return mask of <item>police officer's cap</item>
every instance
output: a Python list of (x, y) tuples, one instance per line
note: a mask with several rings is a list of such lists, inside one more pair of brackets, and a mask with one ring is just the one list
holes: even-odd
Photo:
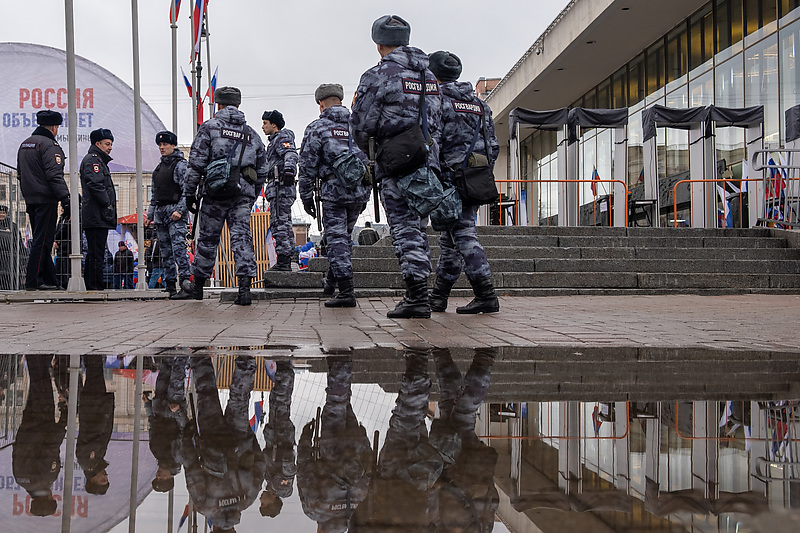
[(0, 205), (0, 212), (8, 212), (8, 206), (4, 205)]
[(112, 132), (109, 129), (101, 128), (96, 130), (95, 130), (90, 133), (90, 143), (94, 144), (103, 140), (107, 139), (113, 141), (114, 139)]
[(57, 503), (55, 499), (47, 498), (34, 498), (31, 500), (30, 511), (33, 516), (51, 516), (57, 511)]
[(162, 131), (156, 134), (155, 140), (156, 144), (165, 143), (173, 145), (177, 145), (177, 138), (176, 134), (170, 131)]
[(282, 114), (276, 110), (266, 111), (262, 114), (262, 120), (266, 120), (276, 125), (281, 130), (285, 125), (285, 121)]
[(43, 110), (36, 113), (37, 123), (42, 126), (47, 126), (62, 125), (63, 119), (61, 113), (55, 111), (49, 110)]
[(315, 99), (318, 104), (320, 101), (330, 97), (334, 97), (341, 101), (344, 99), (344, 91), (342, 85), (338, 84), (322, 84), (315, 90)]
[(411, 30), (410, 26), (405, 20), (398, 16), (394, 15), (386, 15), (375, 20), (372, 26), (372, 40), (377, 44), (391, 46), (403, 46), (409, 44)]
[(228, 106), (239, 106), (241, 103), (241, 91), (235, 87), (225, 86), (215, 90), (214, 94), (217, 104)]
[(445, 82), (455, 81), (460, 77), (462, 70), (462, 64), (458, 56), (447, 51), (438, 51), (429, 55), (430, 64), (429, 68), (437, 78), (439, 80)]
[(165, 479), (153, 479), (151, 484), (153, 489), (157, 492), (166, 493), (174, 488), (174, 478), (170, 477)]

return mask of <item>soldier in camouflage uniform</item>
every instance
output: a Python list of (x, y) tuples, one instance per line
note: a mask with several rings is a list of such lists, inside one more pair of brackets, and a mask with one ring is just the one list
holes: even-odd
[(433, 350), (440, 393), (438, 405), (440, 415), (431, 425), (431, 442), (439, 451), (445, 462), (444, 470), (434, 486), (430, 500), (431, 513), (444, 530), (492, 532), (495, 512), (500, 501), (494, 483), (494, 472), (498, 456), (496, 451), (479, 440), (475, 432), (476, 414), (484, 399), (489, 386), (496, 349), (477, 349), (473, 360), (463, 379), (461, 373), (447, 350)]
[(294, 141), (295, 137), (294, 132), (284, 128), (285, 122), (282, 114), (276, 109), (262, 114), (262, 129), (269, 140), (267, 152), (268, 183), (265, 191), (265, 195), (270, 204), (271, 230), (275, 243), (275, 249), (277, 256), (277, 263), (270, 268), (271, 271), (291, 271), (291, 259), (295, 247), (291, 210), (297, 195), (295, 180), (298, 157)]
[[(192, 297), (200, 301), (203, 297), (203, 286), (213, 270), (223, 225), (227, 221), (235, 263), (239, 291), (235, 305), (251, 305), (250, 289), (252, 280), (257, 274), (250, 223), (250, 214), (254, 203), (267, 177), (266, 152), (262, 142), (254, 129), (246, 125), (244, 114), (237, 108), (241, 102), (241, 92), (235, 87), (220, 87), (215, 93), (219, 109), (215, 116), (200, 126), (191, 148), (184, 192), (189, 210), (196, 209), (199, 183), (204, 172), (211, 162), (228, 157), (233, 167), (241, 161), (241, 174), (239, 193), (217, 199), (204, 190), (200, 216), (199, 235), (193, 268), (194, 281)], [(242, 155), (242, 136), (246, 137)]]
[[(400, 17), (387, 15), (373, 22), (372, 37), (382, 58), (381, 63), (363, 73), (353, 101), (350, 123), (354, 139), (362, 151), (368, 152), (370, 138), (374, 138), (378, 145), (420, 122), (421, 74), (425, 71), (427, 120), (431, 143), (429, 147), (428, 165), (438, 176), (440, 167), (439, 150), (441, 131), (441, 102), (438, 85), (428, 67), (429, 61), (427, 55), (417, 48), (408, 46), (411, 27)], [(383, 176), (380, 164), (376, 168), (376, 177), (380, 182), (380, 192), (406, 288), (404, 299), (386, 315), (392, 318), (430, 318), (430, 308), (427, 290), (427, 280), (431, 271), (430, 251), (426, 233), (427, 217), (422, 219), (410, 209), (395, 182), (402, 176)]]
[(326, 401), (322, 411), (318, 441), (313, 443), (314, 421), (309, 422), (303, 429), (298, 446), (298, 471), (297, 475), (298, 489), (304, 513), (317, 522), (319, 532), (345, 532), (351, 516), (367, 496), (370, 480), (370, 465), (372, 461), (372, 450), (365, 429), (358, 421), (351, 405), (352, 358), (348, 357), (328, 357), (327, 361), (328, 367)]
[(154, 397), (145, 396), (145, 408), (149, 423), (149, 444), (151, 452), (157, 461), (158, 467), (152, 486), (156, 492), (167, 492), (174, 487), (174, 476), (180, 472), (182, 461), (180, 452), (181, 438), (188, 420), (185, 393), (185, 381), (189, 356), (166, 356), (161, 358)]
[[(177, 149), (177, 136), (168, 130), (157, 133), (155, 140), (161, 154), (161, 161), (152, 174), (152, 195), (146, 218), (154, 222), (165, 271), (166, 291), (172, 299), (187, 299), (191, 297), (191, 271), (186, 241), (186, 200), (183, 194), (183, 188), (188, 164), (184, 157), (183, 152)], [(181, 282), (180, 291), (175, 288), (179, 274)]]
[(221, 407), (215, 371), (210, 356), (191, 357), (191, 364), (197, 397), (197, 417), (194, 424), (189, 424), (183, 438), (182, 450), (187, 488), (191, 499), (196, 509), (211, 521), (215, 528), (224, 530), (231, 529), (240, 522), (242, 512), (252, 505), (258, 495), (264, 479), (265, 469), (264, 459), (255, 436), (249, 425), (248, 409), (257, 366), (253, 356), (237, 356), (234, 363), (234, 370), (229, 389), (229, 398), (224, 414)]
[(265, 442), (263, 453), (266, 465), (266, 486), (260, 497), (260, 511), (263, 516), (276, 517), (280, 512), (283, 505), (282, 500), (291, 496), (295, 477), (297, 473), (295, 450), (295, 427), (291, 420), (291, 404), (294, 382), (294, 372), (291, 361), (277, 361), (274, 382), (269, 398), (268, 419), (263, 431)]
[[(438, 51), (430, 55), (430, 68), (439, 80), (442, 97), (442, 143), (440, 153), (443, 183), (452, 185), (456, 169), (460, 168), (482, 119), (486, 132), (479, 132), (473, 152), (488, 156), (489, 164), (493, 167), (499, 152), (499, 147), (489, 106), (476, 96), (471, 83), (457, 81), (462, 69), (461, 61), (456, 55), (443, 51)], [(459, 277), (463, 268), (475, 294), (475, 298), (467, 306), (458, 307), (456, 311), (462, 314), (491, 313), (499, 311), (499, 302), (494, 290), (489, 264), (482, 246), (478, 241), (475, 220), (478, 206), (464, 206), (461, 215), (454, 225), (441, 233), (439, 242), (441, 250), (436, 272), (436, 280), (430, 298), (432, 312), (445, 312), (451, 289)]]
[[(320, 108), (320, 118), (307, 125), (300, 151), (299, 188), (304, 210), (313, 217), (321, 216), (325, 230), (329, 268), (323, 287), (326, 294), (332, 294), (337, 283), (340, 291), (335, 298), (325, 302), (325, 307), (356, 307), (353, 289), (353, 272), (351, 260), (352, 242), (351, 235), (359, 215), (365, 208), (370, 195), (370, 188), (360, 182), (352, 187), (346, 187), (334, 174), (332, 165), (336, 158), (351, 149), (361, 160), (366, 161), (366, 156), (350, 141), (349, 124), (350, 113), (342, 104), (344, 93), (340, 84), (323, 84), (315, 91), (315, 98)], [(322, 204), (322, 213), (316, 213), (314, 200), (315, 180), (321, 180), (320, 193)]]

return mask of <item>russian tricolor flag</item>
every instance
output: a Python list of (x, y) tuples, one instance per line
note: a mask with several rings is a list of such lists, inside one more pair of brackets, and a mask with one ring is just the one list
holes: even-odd
[(171, 0), (170, 17), (170, 23), (173, 24), (177, 22), (179, 12), (180, 8), (181, 0)]
[(193, 96), (193, 92), (191, 83), (185, 74), (182, 67), (181, 68), (181, 72), (186, 87), (189, 95), (191, 97)]
[(193, 40), (194, 45), (193, 54), (193, 58), (197, 56), (200, 52), (201, 40), (201, 33), (203, 18), (206, 12), (208, 0), (196, 0), (195, 2), (193, 19), (194, 17)]
[(254, 403), (254, 415), (250, 419), (250, 426), (253, 432), (256, 433), (261, 421), (263, 417), (263, 401), (259, 401)]
[(178, 526), (178, 531), (179, 533), (181, 529), (188, 518), (189, 512), (189, 505), (187, 504), (180, 519)]
[(215, 104), (215, 96), (214, 96), (217, 84), (218, 67), (217, 67), (211, 80), (209, 89), (207, 90), (206, 97), (210, 97), (211, 105)]

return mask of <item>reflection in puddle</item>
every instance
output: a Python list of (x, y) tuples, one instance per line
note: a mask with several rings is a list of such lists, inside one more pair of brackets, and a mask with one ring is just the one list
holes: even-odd
[[(501, 350), (410, 349), (306, 359), (267, 358), (245, 350), (226, 355), (172, 351), (170, 355), (142, 358), (42, 356), (0, 356), (0, 411), (4, 419), (0, 442), (0, 517), (17, 531), (127, 531), (135, 518), (135, 531), (383, 531), (642, 531), (748, 532), (770, 523), (772, 532), (798, 518), (787, 512), (800, 506), (800, 446), (796, 432), (800, 418), (798, 402), (777, 399), (796, 371), (789, 365), (753, 376), (751, 389), (730, 392), (734, 400), (722, 400), (717, 389), (698, 401), (648, 401), (636, 392), (636, 401), (566, 401), (574, 393), (606, 399), (596, 388), (600, 372), (572, 367), (552, 354), (540, 353), (541, 365)], [(544, 396), (536, 387), (545, 379), (564, 386), (567, 396), (551, 393), (552, 401), (523, 401)], [(636, 372), (608, 378), (612, 399), (617, 399), (624, 380), (638, 381)], [(582, 393), (575, 373), (591, 376), (588, 392)], [(138, 419), (142, 446), (134, 446)], [(753, 391), (760, 386), (762, 401)]]

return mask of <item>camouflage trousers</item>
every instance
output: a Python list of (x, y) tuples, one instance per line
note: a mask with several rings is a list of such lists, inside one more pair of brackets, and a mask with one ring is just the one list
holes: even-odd
[(386, 178), (381, 181), (380, 188), (381, 198), (389, 225), (396, 256), (399, 262), (403, 278), (416, 280), (427, 279), (431, 272), (430, 250), (426, 233), (427, 217), (422, 218), (411, 211), (402, 196), (395, 179)]
[(450, 420), (458, 431), (474, 431), (477, 411), (483, 402), (491, 381), (491, 370), (496, 354), (496, 350), (489, 348), (476, 350), (472, 363), (463, 378), (460, 371), (452, 359), (449, 350), (443, 349), (437, 349), (433, 350), (437, 378), (440, 392), (439, 408), (441, 419)]
[[(161, 402), (166, 403), (183, 404), (185, 401), (185, 386), (186, 370), (188, 366), (188, 356), (166, 356), (161, 359), (155, 388), (154, 405)], [(169, 413), (161, 412), (156, 410), (159, 415), (164, 415)]]
[(441, 253), (437, 264), (436, 275), (446, 281), (456, 283), (463, 269), (470, 280), (491, 276), (491, 272), (485, 252), (477, 237), (475, 218), (478, 206), (465, 206), (458, 220), (454, 225), (440, 235), (439, 242)]
[(220, 199), (212, 199), (204, 198), (200, 211), (199, 234), (193, 268), (194, 277), (209, 278), (213, 270), (217, 251), (224, 225), (226, 221), (230, 232), (231, 247), (235, 261), (236, 268), (235, 272), (236, 276), (244, 276), (255, 277), (257, 273), (250, 223), (250, 215), (254, 201), (252, 197), (245, 195), (240, 195), (232, 198)]
[[(168, 222), (156, 224), (156, 231), (165, 272), (164, 281), (176, 281), (179, 274), (181, 281), (188, 280), (191, 275), (191, 270), (186, 242), (187, 231), (185, 217), (175, 221), (171, 220), (172, 211), (162, 214), (161, 220)], [(164, 206), (170, 209), (174, 206)], [(156, 207), (157, 211), (162, 207)]]
[(279, 203), (275, 197), (268, 196), (270, 211), (270, 227), (272, 235), (275, 240), (276, 255), (292, 256), (295, 246), (294, 234), (292, 228), (292, 216), (291, 211), (297, 195), (296, 189), (296, 185), (289, 186), (279, 185), (280, 199)]
[(250, 394), (253, 388), (256, 368), (255, 359), (251, 356), (237, 356), (234, 363), (234, 369), (229, 388), (229, 399), (223, 415), (217, 387), (216, 374), (210, 356), (191, 357), (191, 366), (194, 376), (197, 399), (197, 421), (201, 438), (211, 440), (230, 441), (231, 437), (251, 434), (248, 414)]
[(345, 204), (337, 202), (322, 201), (322, 217), (327, 245), (327, 251), (329, 263), (335, 278), (340, 279), (353, 277), (352, 262), (351, 264), (352, 242), (351, 235), (359, 215), (365, 209), (365, 204), (361, 203), (353, 204)]

